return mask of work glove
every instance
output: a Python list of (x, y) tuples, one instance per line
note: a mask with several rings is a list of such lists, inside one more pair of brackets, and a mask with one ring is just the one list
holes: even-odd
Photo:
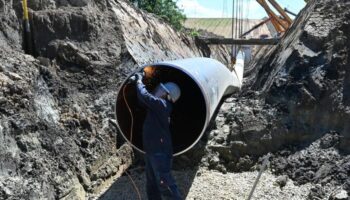
[(130, 82), (135, 82), (142, 81), (143, 75), (140, 73), (135, 73), (134, 75), (129, 78)]
[(134, 75), (137, 77), (137, 81), (136, 79), (137, 83), (138, 81), (142, 81), (143, 77), (143, 74), (139, 72)]

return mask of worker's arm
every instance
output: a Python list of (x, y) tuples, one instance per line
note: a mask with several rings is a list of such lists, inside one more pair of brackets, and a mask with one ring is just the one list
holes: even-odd
[(146, 87), (145, 86), (141, 80), (138, 80), (136, 84), (137, 86), (137, 96), (138, 100), (144, 104), (147, 107), (151, 109), (156, 109), (160, 107), (164, 107), (166, 106), (165, 101), (160, 98), (156, 97), (147, 91)]

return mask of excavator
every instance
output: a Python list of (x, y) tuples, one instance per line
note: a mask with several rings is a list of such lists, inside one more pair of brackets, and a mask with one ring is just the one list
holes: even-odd
[(256, 0), (264, 9), (268, 15), (270, 17), (269, 18), (263, 21), (244, 33), (240, 36), (241, 38), (245, 36), (262, 25), (270, 21), (276, 31), (278, 36), (280, 36), (284, 34), (289, 28), (293, 22), (293, 20), (286, 14), (291, 12), (283, 8), (274, 0), (268, 0), (269, 3), (278, 11), (280, 15), (277, 15), (271, 8), (267, 2), (267, 0)]
[[(254, 26), (249, 30), (244, 32), (242, 26), (244, 25), (243, 20), (243, 16), (242, 11), (244, 6), (242, 0), (233, 0), (232, 26), (232, 38), (220, 38), (216, 37), (212, 38), (208, 37), (199, 37), (200, 40), (207, 44), (216, 45), (220, 44), (225, 45), (274, 45), (278, 43), (278, 39), (289, 29), (293, 22), (291, 18), (287, 13), (291, 15), (295, 16), (297, 15), (287, 9), (283, 9), (275, 0), (256, 0), (264, 9), (269, 17), (258, 24)], [(271, 22), (272, 26), (276, 30), (276, 34), (273, 34), (273, 38), (266, 38), (266, 36), (262, 38), (255, 38), (245, 39), (247, 35), (267, 22)], [(307, 0), (304, 2), (308, 2)]]
[[(282, 36), (289, 29), (293, 22), (292, 18), (286, 13), (288, 13), (295, 16), (295, 14), (290, 11), (286, 9), (282, 9), (282, 7), (274, 0), (256, 0), (264, 9), (266, 12), (268, 16), (269, 17), (258, 24), (254, 26), (249, 30), (245, 32), (240, 34), (238, 40), (243, 38), (243, 39), (250, 33), (264, 24), (271, 22), (271, 23), (277, 33), (272, 35), (276, 41), (272, 40), (272, 42), (274, 42), (278, 41), (278, 38)], [(259, 39), (249, 39), (251, 40), (255, 40), (256, 44), (261, 43), (259, 42), (268, 44), (269, 40), (265, 39), (269, 36), (267, 35), (261, 35)], [(233, 48), (232, 53), (231, 64), (236, 64), (236, 56), (234, 52), (237, 52), (237, 48), (235, 44), (232, 48)], [(271, 8), (270, 4), (279, 14), (279, 15), (275, 13), (275, 11)], [(243, 44), (250, 41), (246, 40), (241, 43)], [(242, 6), (242, 4), (238, 4), (238, 6)], [(238, 20), (242, 20), (244, 19), (240, 19)]]
[(293, 22), (293, 21), (288, 15), (282, 7), (274, 0), (268, 0), (273, 7), (280, 13), (280, 16), (277, 15), (270, 7), (266, 1), (267, 0), (256, 0), (265, 10), (268, 15), (271, 22), (274, 27), (279, 35), (280, 35), (287, 31)]
[[(253, 27), (249, 30), (243, 33), (242, 31), (243, 22), (242, 24), (243, 19), (242, 10), (243, 4), (242, 0), (241, 1), (237, 1), (237, 3), (233, 2), (233, 12), (234, 10), (238, 11), (238, 15), (236, 12), (236, 32), (235, 30), (236, 36), (236, 41), (231, 43), (232, 45), (232, 51), (231, 64), (235, 66), (237, 60), (238, 54), (241, 54), (236, 50), (242, 49), (238, 42), (244, 45), (246, 44), (248, 45), (250, 41), (254, 41), (257, 44), (261, 43), (270, 44), (268, 42), (272, 41), (274, 44), (277, 43), (279, 37), (283, 35), (289, 28), (292, 25), (293, 21), (288, 15), (286, 10), (281, 7), (275, 0), (256, 0), (264, 9), (269, 17)], [(244, 37), (267, 22), (271, 22), (271, 23), (275, 30), (275, 34), (271, 33), (274, 39), (267, 39), (269, 35), (262, 35), (257, 39), (252, 39), (246, 40)], [(233, 34), (234, 27), (234, 23), (232, 23), (232, 41), (235, 40)], [(271, 5), (279, 14), (274, 13), (276, 12), (269, 6)], [(251, 51), (244, 48), (246, 53)], [(234, 20), (234, 12), (231, 19)]]

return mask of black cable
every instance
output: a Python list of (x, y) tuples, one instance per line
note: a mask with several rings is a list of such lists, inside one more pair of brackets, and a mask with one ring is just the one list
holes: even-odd
[[(234, 21), (235, 11), (234, 13), (235, 8), (235, 4), (234, 1), (236, 0), (232, 0), (232, 35), (231, 35), (232, 37), (230, 38), (234, 39), (234, 23), (235, 25)], [(234, 54), (234, 49), (235, 45), (233, 43), (231, 46), (231, 61), (233, 60)]]
[[(126, 89), (128, 84), (126, 84), (123, 89), (123, 97), (126, 105), (129, 111), (131, 119), (130, 132), (130, 143), (132, 143), (133, 129), (134, 119), (133, 114), (130, 107), (126, 97)], [(140, 200), (142, 199), (141, 196), (140, 192), (134, 181), (131, 176), (126, 170), (125, 172), (129, 178), (129, 179), (131, 182), (138, 196), (138, 199)]]
[[(235, 26), (236, 24), (235, 31), (235, 37), (237, 40), (238, 36), (238, 29), (239, 27), (238, 22), (239, 24), (238, 17), (238, 9), (239, 5), (238, 7), (239, 0), (238, 0), (236, 6), (236, 15), (235, 20), (236, 22)], [(237, 45), (235, 45), (235, 54), (237, 54)]]

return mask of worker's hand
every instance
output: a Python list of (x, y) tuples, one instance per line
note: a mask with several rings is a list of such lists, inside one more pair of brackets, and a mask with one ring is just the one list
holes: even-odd
[(129, 83), (132, 83), (137, 81), (137, 79), (136, 75), (134, 75), (129, 78)]
[(134, 75), (129, 78), (129, 81), (133, 83), (134, 81), (134, 83), (140, 81), (142, 81), (143, 77), (144, 76), (140, 73), (135, 73)]
[(143, 77), (143, 74), (139, 72), (135, 74), (136, 78), (136, 82), (141, 81), (142, 81)]

